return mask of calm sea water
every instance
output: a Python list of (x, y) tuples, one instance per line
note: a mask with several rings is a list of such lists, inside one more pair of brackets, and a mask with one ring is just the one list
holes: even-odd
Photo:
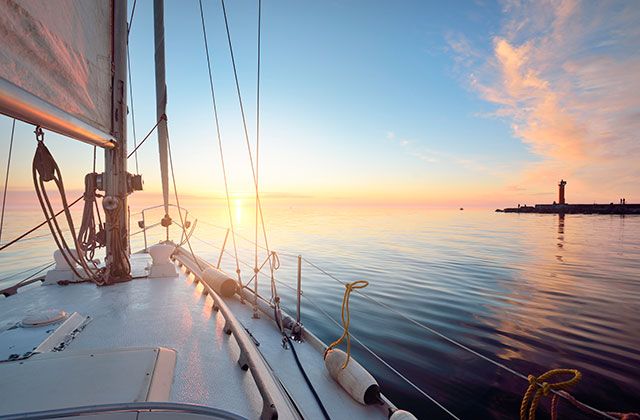
[[(288, 312), (295, 313), (295, 294), (284, 285), (295, 286), (296, 258), (298, 254), (345, 281), (364, 279), (371, 283), (365, 292), (450, 337), (525, 374), (538, 374), (556, 367), (578, 368), (584, 378), (571, 392), (580, 399), (608, 411), (640, 411), (640, 217), (499, 214), (488, 211), (441, 211), (410, 208), (291, 207), (266, 210), (270, 246), (281, 252), (281, 268), (277, 271), (283, 303)], [(399, 371), (461, 418), (515, 418), (527, 383), (394, 314), (354, 294), (351, 299), (352, 333)], [(354, 343), (354, 354), (380, 381), (383, 392), (400, 406), (423, 418), (445, 418), (440, 410)], [(0, 253), (0, 284), (9, 284), (25, 276), (6, 276), (49, 261), (53, 246), (42, 229), (32, 239)], [(192, 243), (197, 253), (216, 262), (227, 222), (221, 205), (214, 211), (197, 206), (191, 210), (200, 218)], [(304, 262), (302, 269), (304, 295), (338, 320), (344, 287)], [(302, 300), (302, 323), (328, 343), (342, 332), (309, 302)], [(9, 211), (3, 243), (42, 219), (39, 212), (24, 209)], [(241, 206), (234, 210), (240, 234), (253, 239), (253, 212)], [(254, 246), (238, 237), (239, 254), (250, 266), (241, 265), (245, 279), (250, 278)], [(580, 417), (579, 412), (562, 402), (560, 412), (570, 418)], [(144, 247), (143, 234), (132, 236), (133, 249)], [(225, 254), (222, 264), (232, 273), (235, 269), (233, 259)], [(266, 277), (260, 279), (260, 290), (269, 297)], [(162, 231), (149, 234), (149, 244), (161, 239)], [(132, 228), (135, 232), (140, 215), (132, 215)], [(159, 217), (159, 213), (147, 215), (148, 224)], [(231, 238), (226, 249), (233, 250)]]

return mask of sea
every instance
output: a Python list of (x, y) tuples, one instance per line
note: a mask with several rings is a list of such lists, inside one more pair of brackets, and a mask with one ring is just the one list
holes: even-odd
[[(569, 390), (576, 398), (604, 411), (625, 412), (640, 410), (640, 216), (503, 214), (487, 209), (434, 209), (415, 207), (348, 206), (295, 204), (267, 207), (263, 210), (269, 249), (277, 252), (280, 267), (275, 271), (277, 291), (287, 312), (295, 314), (298, 261), (301, 255), (301, 318), (304, 326), (328, 343), (341, 336), (340, 315), (345, 282), (365, 280), (370, 284), (350, 297), (352, 355), (378, 379), (382, 392), (400, 407), (414, 413), (419, 418), (445, 418), (449, 417), (416, 387), (461, 418), (516, 418), (527, 380), (484, 359), (490, 359), (522, 375), (539, 375), (553, 368), (578, 369), (583, 378)], [(249, 280), (256, 257), (255, 213), (251, 204), (235, 202), (232, 211), (235, 234), (229, 233), (221, 253), (230, 219), (224, 202), (192, 206), (187, 218), (194, 230), (189, 241), (195, 252), (215, 264), (220, 257), (223, 268), (232, 274), (236, 269), (236, 251), (243, 280)], [(54, 245), (45, 227), (0, 253), (0, 289), (27, 277), (51, 262)], [(1, 240), (4, 244), (44, 219), (39, 208), (8, 209)], [(166, 232), (158, 226), (143, 233), (141, 208), (131, 209), (131, 249), (139, 250), (165, 239)], [(561, 418), (590, 418), (565, 401), (559, 407)], [(269, 299), (271, 292), (267, 264), (258, 279), (260, 293)], [(144, 224), (151, 226), (159, 221), (163, 209), (145, 211)], [(262, 227), (258, 233), (258, 264), (267, 261)], [(542, 400), (539, 416), (548, 414), (549, 400)], [(174, 225), (168, 234), (178, 240), (182, 231)]]

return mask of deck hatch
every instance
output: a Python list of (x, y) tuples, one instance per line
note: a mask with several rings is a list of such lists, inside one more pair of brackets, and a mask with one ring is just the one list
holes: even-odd
[(133, 348), (74, 352), (74, 351), (41, 353), (23, 361), (0, 363), (0, 391), (3, 401), (0, 411), (0, 415), (92, 405), (150, 401), (168, 401), (175, 370), (176, 354), (174, 350), (163, 348)]

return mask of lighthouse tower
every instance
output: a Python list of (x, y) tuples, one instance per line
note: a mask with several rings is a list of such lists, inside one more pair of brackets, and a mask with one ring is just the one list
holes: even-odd
[(562, 180), (561, 180), (559, 184), (559, 199), (558, 203), (561, 205), (562, 205), (566, 204), (565, 197), (565, 186), (567, 183), (566, 181)]

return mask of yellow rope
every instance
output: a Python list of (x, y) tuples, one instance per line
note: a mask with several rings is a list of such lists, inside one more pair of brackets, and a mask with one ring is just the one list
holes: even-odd
[(352, 290), (357, 289), (361, 289), (368, 286), (369, 282), (362, 280), (361, 280), (345, 284), (346, 289), (343, 297), (342, 306), (342, 324), (344, 329), (341, 337), (329, 345), (325, 351), (324, 358), (326, 359), (328, 353), (346, 339), (347, 347), (347, 357), (342, 367), (342, 369), (346, 368), (350, 360), (350, 341), (349, 328), (350, 322), (349, 299)]
[[(553, 369), (537, 377), (533, 375), (528, 376), (529, 385), (523, 398), (520, 408), (520, 420), (535, 420), (537, 408), (541, 398), (548, 395), (551, 390), (565, 390), (577, 383), (581, 378), (581, 374), (578, 370), (572, 369)], [(558, 375), (574, 375), (571, 379), (565, 381), (554, 383), (548, 383), (547, 380)]]

